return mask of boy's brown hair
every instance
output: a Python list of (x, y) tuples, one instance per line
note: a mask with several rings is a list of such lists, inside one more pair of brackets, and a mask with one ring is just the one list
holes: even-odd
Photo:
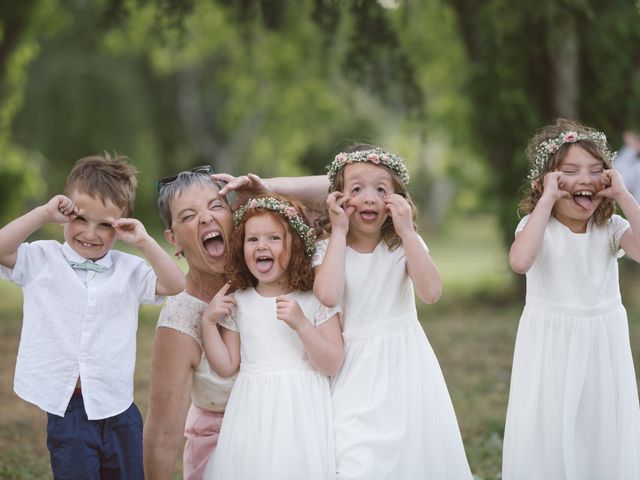
[(123, 218), (132, 216), (134, 209), (137, 181), (136, 177), (137, 171), (128, 161), (127, 157), (114, 153), (113, 157), (106, 152), (101, 155), (96, 155), (83, 158), (77, 161), (67, 178), (63, 193), (68, 196), (75, 191), (86, 194), (105, 203), (110, 202), (123, 210)]

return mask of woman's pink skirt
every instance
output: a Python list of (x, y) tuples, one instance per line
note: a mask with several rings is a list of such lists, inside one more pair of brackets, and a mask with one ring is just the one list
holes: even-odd
[(192, 404), (188, 412), (186, 421), (184, 434), (186, 438), (183, 456), (183, 474), (184, 480), (201, 480), (204, 470), (209, 458), (217, 446), (220, 429), (223, 417), (223, 413), (219, 412), (213, 412), (202, 409)]

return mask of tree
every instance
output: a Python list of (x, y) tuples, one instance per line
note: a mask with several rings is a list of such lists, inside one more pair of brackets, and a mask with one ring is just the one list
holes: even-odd
[(460, 34), (464, 41), (470, 65), (468, 92), (474, 106), (471, 118), (476, 140), (491, 168), (493, 182), (489, 194), (496, 202), (505, 241), (510, 244), (516, 220), (515, 213), (519, 187), (527, 172), (527, 166), (523, 151), (528, 139), (537, 129), (559, 116), (575, 117), (606, 132), (614, 146), (619, 140), (617, 136), (640, 114), (640, 102), (638, 78), (640, 74), (640, 31), (637, 27), (640, 17), (638, 6), (626, 1), (571, 0), (560, 3), (550, 0), (521, 3), (517, 9), (500, 0), (448, 0), (447, 4), (456, 10)]

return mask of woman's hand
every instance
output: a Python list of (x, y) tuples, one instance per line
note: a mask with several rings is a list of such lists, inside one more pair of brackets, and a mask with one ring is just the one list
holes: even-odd
[(230, 207), (234, 211), (251, 198), (272, 193), (268, 186), (262, 180), (259, 176), (251, 173), (237, 177), (227, 174), (222, 173), (220, 174), (214, 174), (210, 177), (217, 181), (221, 181), (226, 183), (224, 187), (220, 189), (219, 194), (225, 196), (232, 192), (236, 193), (235, 199), (230, 200)]

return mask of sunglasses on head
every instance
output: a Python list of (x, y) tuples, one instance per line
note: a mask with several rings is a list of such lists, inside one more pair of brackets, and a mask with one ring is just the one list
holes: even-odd
[[(188, 171), (191, 173), (207, 175), (212, 175), (214, 172), (213, 167), (209, 165), (204, 165), (195, 167)], [(173, 182), (177, 179), (180, 174), (175, 175), (171, 176), (161, 179), (156, 182), (156, 186), (158, 193), (161, 189), (161, 188)]]

